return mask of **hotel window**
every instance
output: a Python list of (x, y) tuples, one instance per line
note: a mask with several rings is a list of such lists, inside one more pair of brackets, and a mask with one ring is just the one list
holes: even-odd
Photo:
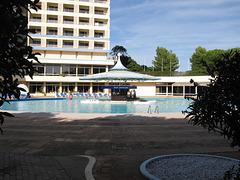
[(102, 72), (106, 72), (106, 67), (102, 66), (93, 66), (93, 74), (102, 73)]
[(79, 42), (79, 48), (86, 49), (89, 47), (89, 43), (87, 42)]
[(95, 10), (95, 14), (100, 15), (105, 15), (104, 10)]
[(47, 47), (57, 47), (57, 41), (55, 40), (48, 40), (47, 43)]
[(64, 30), (63, 35), (66, 36), (73, 36), (73, 30)]
[(41, 15), (33, 15), (30, 19), (31, 22), (41, 22)]
[(88, 83), (79, 83), (77, 84), (78, 92), (82, 93), (86, 93), (90, 91), (90, 84)]
[(69, 91), (73, 92), (74, 91), (75, 83), (62, 83), (62, 91), (65, 92), (69, 92)]
[(93, 92), (95, 93), (99, 92), (103, 92), (102, 86), (104, 86), (104, 83), (93, 83)]
[(74, 22), (73, 18), (64, 18), (63, 23), (66, 24), (74, 24)]
[(66, 74), (68, 76), (76, 76), (76, 65), (62, 65), (62, 74)]
[(56, 64), (46, 64), (46, 75), (51, 76), (55, 76), (60, 75), (60, 65)]
[(86, 31), (81, 31), (83, 30), (79, 31), (79, 37), (88, 37), (88, 32)]
[(83, 76), (91, 74), (91, 66), (85, 65), (78, 65), (78, 76)]
[(39, 92), (39, 93), (43, 91), (44, 84), (43, 83), (33, 82), (32, 82), (28, 85), (30, 86), (29, 91), (30, 93), (34, 93)]
[(195, 89), (195, 87), (193, 86), (185, 86), (185, 95), (195, 95), (196, 94)]
[(176, 96), (183, 96), (183, 86), (173, 86), (173, 95)]
[(30, 45), (36, 47), (42, 46), (41, 45), (41, 40), (39, 39), (32, 39), (34, 40), (30, 40)]
[(73, 48), (73, 41), (63, 41), (63, 47), (66, 48)]
[(95, 43), (94, 46), (95, 49), (103, 49), (104, 48), (104, 44), (102, 43)]
[(59, 83), (46, 83), (46, 93), (52, 93), (56, 91), (57, 93), (59, 90)]
[(38, 64), (35, 64), (33, 65), (34, 69), (35, 72), (34, 73), (35, 76), (43, 76), (44, 74), (44, 65)]
[(94, 37), (99, 38), (103, 38), (104, 34), (105, 33), (99, 32), (95, 32)]
[(103, 21), (95, 21), (94, 25), (97, 26), (104, 26), (105, 25)]
[(58, 11), (58, 7), (56, 3), (55, 5), (48, 5), (48, 6), (47, 10), (52, 11)]
[(80, 7), (79, 12), (80, 13), (89, 14), (89, 8), (87, 7)]
[(58, 23), (58, 17), (56, 16), (48, 16), (47, 21), (49, 23)]
[(89, 20), (87, 19), (80, 19), (79, 21), (79, 25), (89, 25)]
[(72, 7), (64, 7), (63, 11), (66, 12), (74, 12), (74, 8)]
[(30, 32), (30, 34), (41, 34), (41, 28), (39, 26), (38, 28), (36, 27), (34, 28), (30, 27), (31, 30), (35, 32)]

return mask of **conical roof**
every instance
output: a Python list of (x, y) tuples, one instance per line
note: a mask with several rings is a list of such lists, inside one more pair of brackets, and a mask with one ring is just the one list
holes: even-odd
[(128, 69), (126, 67), (125, 68), (121, 62), (120, 58), (121, 54), (119, 52), (117, 55), (117, 62), (114, 67), (111, 68), (110, 71), (114, 71), (125, 70), (127, 71)]

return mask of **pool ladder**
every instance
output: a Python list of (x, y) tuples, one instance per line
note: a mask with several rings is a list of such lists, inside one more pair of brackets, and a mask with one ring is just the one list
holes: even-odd
[[(149, 105), (147, 113), (153, 114), (152, 113), (151, 106)], [(155, 108), (155, 113), (157, 113), (158, 115), (159, 111), (159, 107), (157, 105)]]
[(153, 112), (151, 110), (151, 106), (149, 105), (147, 113), (151, 113), (150, 114)]

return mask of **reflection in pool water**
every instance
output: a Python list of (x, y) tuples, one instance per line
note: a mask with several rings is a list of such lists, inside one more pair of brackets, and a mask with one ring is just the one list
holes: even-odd
[(8, 103), (4, 103), (1, 109), (4, 110), (20, 111), (41, 112), (51, 112), (74, 113), (148, 113), (150, 110), (152, 113), (177, 112), (181, 112), (184, 110), (186, 110), (190, 102), (191, 101), (185, 100), (187, 99), (168, 98), (144, 99), (144, 101), (119, 102), (111, 101), (95, 101), (91, 100), (85, 101), (87, 100), (79, 98), (75, 98), (72, 100), (67, 99), (61, 100), (41, 100), (19, 101), (12, 101), (10, 106)]

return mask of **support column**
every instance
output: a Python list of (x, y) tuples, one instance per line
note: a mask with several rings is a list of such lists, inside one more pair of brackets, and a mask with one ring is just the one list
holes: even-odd
[(90, 93), (93, 93), (93, 83), (91, 81), (90, 86)]
[(77, 82), (75, 82), (75, 86), (74, 91), (77, 92), (78, 92), (78, 89)]
[(46, 82), (44, 82), (43, 85), (43, 92), (46, 93)]
[(60, 82), (59, 85), (59, 93), (62, 93), (62, 82)]

